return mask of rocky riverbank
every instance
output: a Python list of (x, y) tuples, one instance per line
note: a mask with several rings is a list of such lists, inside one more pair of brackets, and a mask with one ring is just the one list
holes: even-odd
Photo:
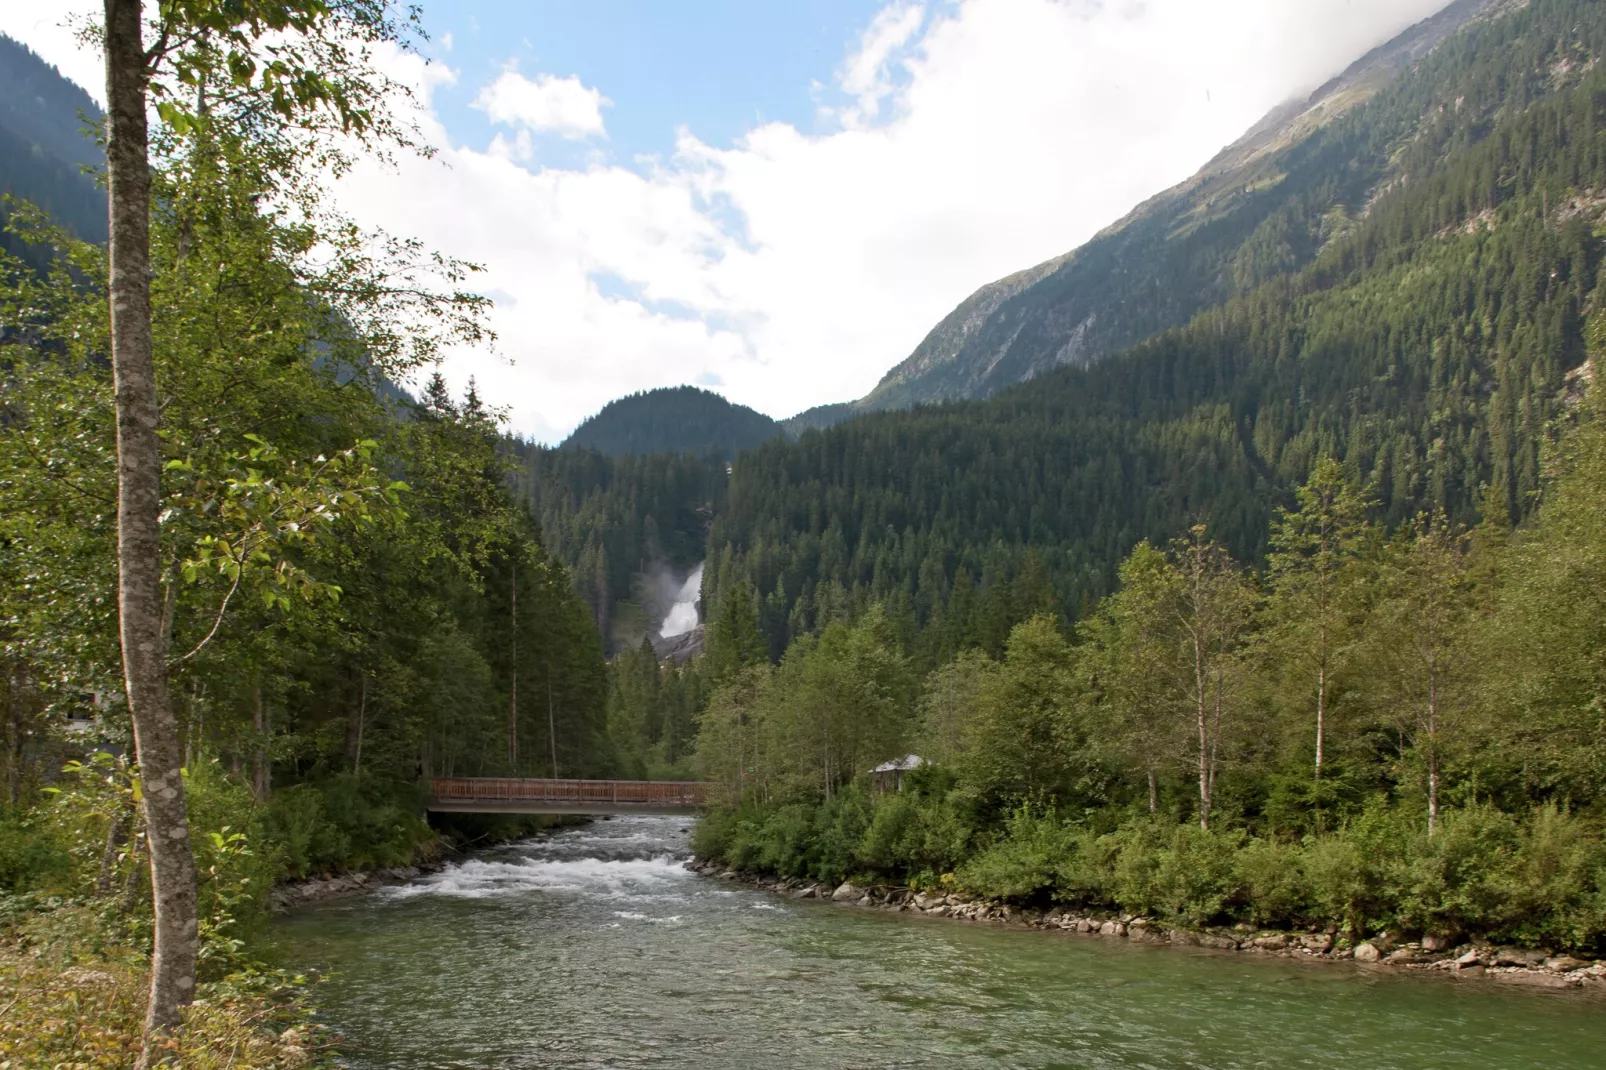
[(283, 882), (275, 886), (269, 897), (274, 912), (282, 913), (311, 903), (369, 893), (384, 887), (399, 884), (442, 869), (447, 864), (443, 861), (426, 861), (418, 864), (322, 876)]
[(1401, 934), (1383, 933), (1354, 944), (1333, 930), (1300, 932), (1257, 930), (1247, 926), (1195, 930), (1170, 926), (1151, 918), (1064, 909), (1034, 910), (953, 895), (922, 893), (906, 887), (856, 885), (848, 881), (836, 886), (736, 872), (715, 861), (693, 860), (686, 868), (719, 879), (741, 882), (792, 899), (820, 899), (846, 906), (949, 918), (959, 921), (999, 924), (1094, 937), (1257, 954), (1336, 961), (1347, 960), (1371, 968), (1439, 971), (1461, 978), (1477, 978), (1536, 987), (1589, 990), (1606, 996), (1606, 962), (1547, 951), (1423, 937), (1417, 940), (1405, 940)]

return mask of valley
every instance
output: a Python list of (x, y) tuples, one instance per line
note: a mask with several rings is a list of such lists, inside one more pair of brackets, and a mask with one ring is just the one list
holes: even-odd
[[(627, 152), (629, 100), (508, 62), (477, 97), (423, 82), (420, 127), (397, 119), (390, 61), (426, 40), (386, 5), (289, 4), (270, 17), (108, 0), (125, 21), (122, 109), (88, 93), (23, 44), (0, 35), (0, 187), (0, 549), (0, 1062), (21, 1065), (347, 1066), (1043, 1066), (1594, 1065), (1606, 955), (1606, 6), (1587, 0), (1454, 0), (1277, 108), (1196, 171), (1071, 250), (977, 288), (859, 398), (793, 413), (757, 411), (712, 372), (632, 392), (538, 439), (496, 359), (541, 361), (554, 392), (629, 371), (645, 385), (698, 346), (733, 354), (733, 380), (767, 367), (770, 320), (744, 311), (776, 232), (745, 231), (710, 162), (893, 138), (940, 57), (838, 72), (854, 103), (814, 107), (830, 134), (764, 124), (716, 152), (681, 130), (675, 159)], [(522, 234), (583, 266), (573, 303), (676, 342), (653, 354), (549, 347), (475, 265), (379, 228), (336, 196), (337, 180), (439, 148), (469, 171), (577, 189), (601, 178), (641, 193), (641, 277), (604, 269), (636, 217)], [(939, 47), (992, 0), (876, 9), (859, 58)], [(666, 174), (695, 209), (698, 256), (751, 270), (674, 275)], [(647, 795), (638, 780), (707, 800), (697, 817), (581, 818)], [(281, 912), (287, 880), (369, 891)], [(463, 108), (501, 131), (486, 155), (454, 145)], [(189, 29), (135, 64), (153, 17)]]

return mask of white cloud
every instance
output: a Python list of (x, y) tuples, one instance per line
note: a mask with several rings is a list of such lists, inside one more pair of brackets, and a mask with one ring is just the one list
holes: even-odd
[(780, 122), (759, 126), (730, 146), (711, 145), (683, 130), (674, 155), (638, 168), (596, 165), (584, 170), (525, 169), (515, 153), (449, 148), (450, 170), (410, 167), (386, 184), (396, 191), (394, 225), (418, 221), (407, 190), (430, 186), (453, 209), (430, 214), (429, 241), (488, 264), (493, 291), (518, 295), (494, 314), (511, 366), (471, 354), (455, 358), (448, 372), (460, 380), (473, 372), (489, 395), (511, 406), (515, 427), (554, 436), (623, 392), (685, 382), (718, 382), (725, 395), (780, 417), (820, 403), (860, 397), (961, 299), (985, 282), (1069, 250), (1149, 195), (1184, 178), (1281, 100), (1320, 83), (1367, 49), (1442, 5), (1442, 0), (1149, 0), (1144, 4), (1041, 0), (966, 0), (931, 12), (903, 2), (885, 8), (838, 67), (836, 128), (812, 134)]
[(894, 90), (892, 72), (893, 60), (914, 38), (926, 18), (923, 5), (899, 2), (880, 11), (862, 35), (857, 50), (851, 53), (838, 72), (837, 79), (840, 90), (854, 98), (853, 105), (834, 113), (847, 126), (857, 126), (878, 116), (882, 103)]
[(514, 129), (483, 148), (456, 143), (429, 107), (429, 91), (450, 73), (400, 56), (394, 73), (422, 86), (424, 133), (442, 149), (435, 160), (362, 167), (340, 193), (360, 218), (487, 266), (480, 285), (499, 300), (492, 317), (503, 357), (456, 352), (444, 370), (459, 388), (473, 374), (487, 398), (509, 406), (515, 429), (553, 441), (609, 400), (634, 390), (701, 381), (774, 416), (861, 396), (958, 302), (983, 283), (1070, 250), (1143, 199), (1184, 178), (1278, 103), (1325, 80), (1370, 47), (1443, 6), (1444, 0), (964, 0), (926, 7), (900, 0), (878, 14), (821, 90), (829, 122), (820, 132), (769, 122), (728, 145), (709, 144), (687, 128), (667, 159), (562, 169), (531, 164), (530, 132), (602, 133), (602, 92), (570, 79), (504, 73), (480, 94), (488, 115)]
[(472, 106), (485, 111), (492, 121), (511, 126), (520, 126), (530, 131), (557, 133), (570, 139), (605, 135), (601, 108), (611, 103), (598, 90), (584, 86), (576, 76), (561, 78), (548, 74), (539, 74), (532, 80), (510, 68), (481, 90)]

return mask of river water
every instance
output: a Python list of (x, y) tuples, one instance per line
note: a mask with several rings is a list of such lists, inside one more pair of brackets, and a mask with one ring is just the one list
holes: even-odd
[(349, 1067), (391, 1069), (644, 1067), (751, 1068), (1155, 1068), (1366, 1068), (1370, 1070), (1606, 1067), (1606, 1003), (1586, 996), (1505, 988), (1487, 983), (1368, 972), (1348, 966), (1127, 944), (1123, 941), (1015, 930), (775, 897), (687, 872), (686, 818), (618, 818), (524, 842), (372, 896), (317, 905), (281, 921), (278, 932), (290, 962), (328, 974), (316, 995), (325, 1020), (342, 1034)]

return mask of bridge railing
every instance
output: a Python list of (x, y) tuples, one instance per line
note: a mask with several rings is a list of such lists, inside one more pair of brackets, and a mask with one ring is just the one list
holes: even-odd
[(709, 785), (702, 782), (500, 778), (438, 778), (431, 781), (431, 792), (436, 800), (444, 802), (520, 802), (562, 804), (608, 804), (687, 807), (700, 807), (706, 804)]

